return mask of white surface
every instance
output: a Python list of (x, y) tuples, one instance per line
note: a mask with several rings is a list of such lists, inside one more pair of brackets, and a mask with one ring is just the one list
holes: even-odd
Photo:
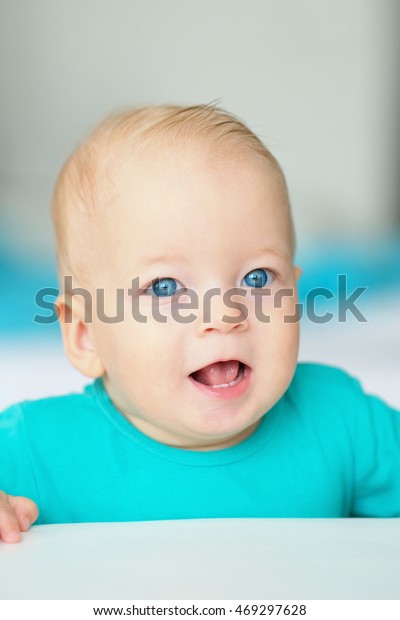
[(297, 519), (207, 519), (202, 520), (36, 526), (23, 536), (23, 542), (15, 545), (0, 544), (0, 599), (264, 599), (400, 599), (400, 519)]

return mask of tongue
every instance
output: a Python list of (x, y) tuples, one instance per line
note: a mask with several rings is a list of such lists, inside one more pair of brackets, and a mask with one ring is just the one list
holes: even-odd
[(197, 381), (206, 385), (218, 385), (228, 383), (237, 377), (239, 370), (239, 362), (235, 360), (229, 360), (231, 361), (219, 362), (209, 365), (193, 373), (193, 378)]

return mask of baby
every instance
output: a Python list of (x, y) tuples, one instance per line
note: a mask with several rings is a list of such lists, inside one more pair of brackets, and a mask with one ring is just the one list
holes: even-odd
[(61, 293), (57, 301), (65, 349), (72, 364), (92, 381), (82, 393), (26, 402), (11, 407), (0, 415), (0, 533), (2, 540), (16, 543), (31, 524), (239, 517), (400, 517), (400, 414), (375, 397), (365, 395), (358, 382), (337, 368), (298, 363), (299, 327), (296, 285), (301, 270), (294, 264), (295, 241), (286, 183), (279, 164), (258, 138), (233, 116), (213, 106), (158, 106), (134, 110), (109, 118), (98, 127), (66, 163), (57, 182), (53, 203)]

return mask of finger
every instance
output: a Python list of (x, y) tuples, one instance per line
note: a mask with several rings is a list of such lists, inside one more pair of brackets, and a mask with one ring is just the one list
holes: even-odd
[(21, 531), (27, 531), (32, 524), (37, 520), (39, 512), (37, 505), (33, 501), (28, 498), (20, 496), (16, 496), (8, 495), (8, 502), (11, 507), (12, 508), (18, 522)]
[(8, 502), (2, 498), (0, 498), (0, 538), (5, 542), (13, 543), (15, 542), (19, 542), (21, 538), (20, 531), (19, 523), (11, 507)]

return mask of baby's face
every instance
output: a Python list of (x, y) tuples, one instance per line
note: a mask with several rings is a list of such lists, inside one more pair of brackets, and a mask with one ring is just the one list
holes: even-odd
[[(175, 446), (192, 449), (216, 449), (234, 445), (252, 433), (260, 419), (282, 396), (293, 376), (298, 354), (298, 322), (285, 322), (285, 317), (295, 315), (296, 291), (296, 271), (293, 265), (286, 193), (280, 176), (269, 162), (243, 152), (241, 159), (214, 159), (182, 148), (173, 152), (159, 149), (125, 163), (115, 176), (116, 197), (103, 224), (101, 253), (108, 258), (101, 275), (92, 264), (94, 284), (105, 288), (106, 314), (116, 314), (116, 288), (124, 289), (124, 320), (112, 324), (103, 322), (96, 316), (93, 327), (95, 346), (105, 369), (104, 384), (113, 402), (137, 428), (156, 440)], [(127, 293), (136, 277), (141, 290)], [(220, 361), (232, 363), (217, 364), (194, 376), (194, 372)], [(191, 289), (191, 294), (179, 293), (179, 289)], [(223, 294), (233, 288), (227, 301)], [(228, 387), (212, 387), (226, 384), (233, 381)]]

